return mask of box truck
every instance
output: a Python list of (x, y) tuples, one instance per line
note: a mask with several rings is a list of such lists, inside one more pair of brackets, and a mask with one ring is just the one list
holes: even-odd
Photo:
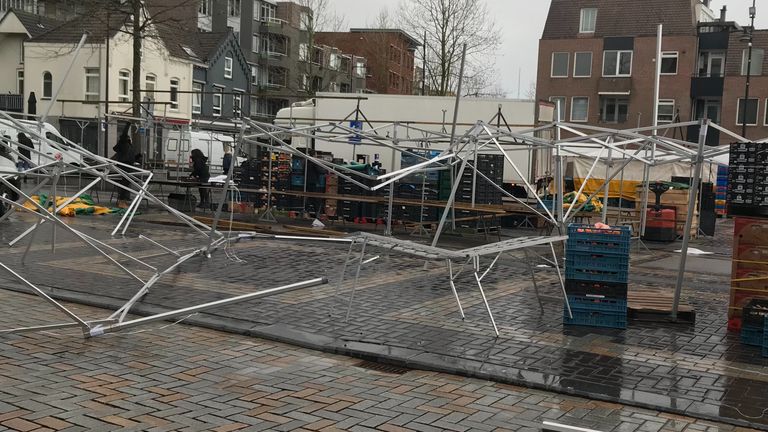
[[(395, 138), (395, 129), (386, 125), (397, 122), (429, 131), (451, 133), (455, 98), (449, 97), (366, 94), (318, 93), (314, 99), (296, 103), (279, 111), (276, 116), (275, 125), (295, 128), (341, 122), (348, 127), (361, 127), (364, 131), (377, 127), (380, 135)], [(500, 111), (512, 131), (534, 128), (536, 105), (533, 100), (524, 100), (489, 98), (461, 98), (456, 133), (462, 135), (479, 121), (490, 122)], [(319, 151), (332, 152), (334, 157), (350, 161), (380, 162), (383, 168), (389, 171), (401, 169), (401, 156), (390, 149), (380, 146), (354, 142), (330, 142), (293, 136), (291, 146), (313, 148)], [(406, 132), (405, 128), (398, 128), (397, 138), (418, 140), (404, 145), (421, 146), (430, 150), (443, 150), (448, 144), (419, 144), (418, 139), (424, 137), (423, 133), (414, 131)], [(507, 152), (525, 177), (530, 178), (530, 152), (526, 151)], [(504, 181), (516, 183), (521, 182), (511, 165), (505, 161)], [(497, 148), (486, 147), (484, 153), (500, 154)], [(502, 120), (501, 127), (507, 127)], [(496, 119), (491, 124), (496, 125)]]

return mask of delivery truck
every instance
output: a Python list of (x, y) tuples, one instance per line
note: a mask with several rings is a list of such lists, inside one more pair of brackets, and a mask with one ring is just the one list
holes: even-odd
[[(429, 131), (451, 133), (454, 114), (455, 97), (365, 94), (318, 93), (314, 99), (296, 103), (279, 111), (276, 116), (275, 125), (295, 128), (332, 123), (342, 123), (346, 126), (366, 130), (377, 128), (379, 134), (392, 138), (411, 139), (417, 141), (401, 144), (405, 146), (421, 146), (428, 150), (443, 150), (448, 144), (420, 144), (418, 140), (424, 134), (414, 131), (406, 132), (405, 128), (383, 127), (389, 124), (397, 122)], [(501, 121), (501, 127), (509, 126), (514, 132), (533, 128), (536, 108), (535, 101), (492, 98), (462, 98), (459, 108), (456, 135), (463, 134), (480, 120), (496, 125), (495, 118), (500, 111), (507, 122)], [(355, 138), (344, 142), (330, 142), (293, 136), (291, 145), (297, 148), (305, 147), (332, 153), (334, 157), (346, 161), (370, 163), (379, 162), (384, 169), (391, 171), (401, 168), (402, 156), (385, 147), (356, 142)], [(525, 177), (530, 179), (530, 151), (507, 152)], [(521, 181), (510, 164), (505, 161), (504, 182), (517, 183)], [(501, 154), (497, 149), (486, 148), (485, 153)]]

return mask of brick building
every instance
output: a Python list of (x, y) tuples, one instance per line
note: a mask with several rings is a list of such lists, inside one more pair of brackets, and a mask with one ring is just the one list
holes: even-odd
[(317, 44), (323, 44), (337, 47), (342, 50), (367, 59), (367, 78), (366, 83), (368, 91), (385, 94), (413, 94), (414, 84), (414, 55), (417, 48), (421, 46), (420, 42), (403, 31), (396, 29), (351, 29), (350, 32), (317, 32), (316, 37)]
[[(663, 24), (662, 58), (658, 118), (659, 124), (697, 120), (705, 117), (736, 133), (741, 133), (741, 104), (745, 91), (747, 55), (747, 42), (743, 36), (749, 30), (727, 20), (725, 7), (717, 18), (709, 8), (709, 0), (651, 0), (644, 2), (629, 0), (553, 0), (539, 47), (537, 99), (553, 101), (560, 109), (559, 120), (621, 129), (651, 125), (653, 110), (657, 24)], [(768, 45), (768, 31), (755, 30), (750, 100), (746, 103), (747, 137), (754, 139), (768, 137), (768, 65), (764, 53)], [(710, 128), (708, 145), (728, 144), (733, 139)], [(674, 137), (697, 141), (698, 126), (673, 131)]]

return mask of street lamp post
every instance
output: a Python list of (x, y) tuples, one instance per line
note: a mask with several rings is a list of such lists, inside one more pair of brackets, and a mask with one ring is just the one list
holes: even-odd
[(754, 28), (754, 24), (756, 13), (755, 0), (753, 0), (753, 4), (749, 10), (751, 22), (748, 34), (746, 32), (742, 40), (748, 40), (748, 53), (746, 77), (745, 92), (742, 114), (742, 131), (741, 135), (746, 138), (747, 132), (747, 125), (746, 121), (750, 87), (752, 56)]

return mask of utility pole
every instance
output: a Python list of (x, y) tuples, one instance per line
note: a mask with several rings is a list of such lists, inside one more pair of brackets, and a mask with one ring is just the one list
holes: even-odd
[(742, 137), (746, 138), (747, 132), (747, 112), (750, 90), (751, 69), (752, 61), (753, 40), (754, 32), (754, 24), (756, 13), (755, 0), (753, 0), (753, 3), (749, 10), (751, 22), (748, 34), (746, 32), (742, 40), (748, 40), (748, 54), (745, 89), (745, 96), (742, 111), (742, 134), (741, 132)]

